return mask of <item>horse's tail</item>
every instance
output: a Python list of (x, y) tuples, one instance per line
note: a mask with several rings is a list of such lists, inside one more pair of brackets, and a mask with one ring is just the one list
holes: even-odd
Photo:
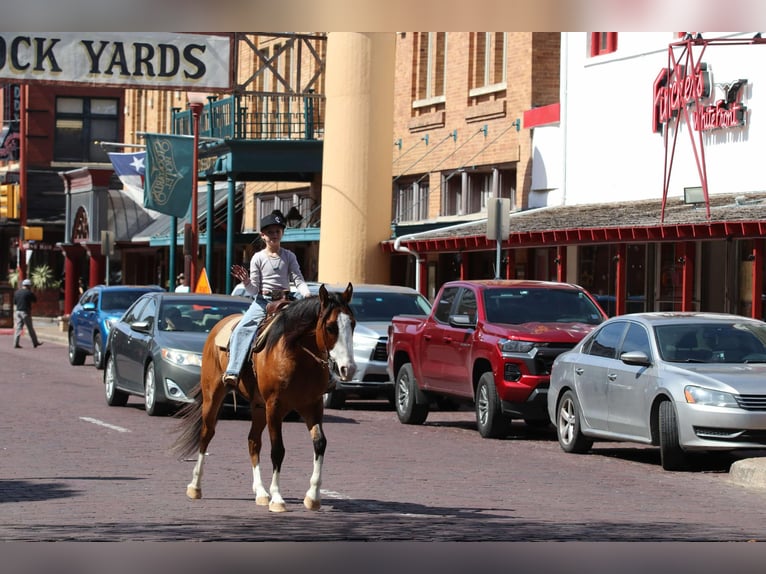
[(171, 452), (175, 453), (179, 459), (183, 459), (199, 452), (200, 436), (203, 422), (202, 415), (202, 406), (201, 387), (198, 385), (191, 393), (193, 401), (185, 405), (177, 412), (176, 417), (180, 419), (176, 431), (178, 435), (171, 447)]

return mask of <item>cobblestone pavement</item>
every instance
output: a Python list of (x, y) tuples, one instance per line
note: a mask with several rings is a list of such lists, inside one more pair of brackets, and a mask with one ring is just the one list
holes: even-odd
[[(126, 407), (107, 407), (103, 394), (102, 373), (91, 365), (69, 366), (63, 338), (40, 322), (41, 337), (47, 344), (40, 349), (12, 349), (10, 343), (0, 346), (0, 388), (2, 392), (0, 494), (0, 541), (191, 541), (326, 542), (349, 541), (395, 542), (646, 541), (766, 541), (766, 490), (742, 487), (729, 480), (730, 457), (708, 457), (691, 473), (674, 473), (661, 470), (658, 449), (611, 443), (598, 444), (591, 455), (563, 454), (551, 429), (532, 431), (520, 424), (507, 440), (480, 439), (472, 411), (432, 412), (423, 426), (402, 425), (384, 402), (350, 402), (350, 408), (326, 411), (325, 423), (328, 444), (323, 481), (323, 507), (314, 513), (301, 506), (311, 470), (311, 444), (305, 427), (299, 420), (285, 423), (286, 458), (280, 486), (289, 506), (287, 514), (273, 514), (253, 503), (246, 440), (248, 422), (238, 415), (221, 419), (206, 463), (202, 500), (188, 500), (184, 490), (191, 477), (192, 461), (179, 461), (168, 452), (178, 421), (171, 417), (147, 417), (141, 398), (131, 398)], [(265, 480), (270, 471), (266, 438)]]

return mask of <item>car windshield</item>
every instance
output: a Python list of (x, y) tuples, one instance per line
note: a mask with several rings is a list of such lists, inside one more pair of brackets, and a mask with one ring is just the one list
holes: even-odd
[(124, 311), (134, 303), (145, 291), (139, 290), (123, 290), (121, 289), (117, 291), (104, 291), (101, 295), (101, 309), (104, 311)]
[(726, 363), (739, 363), (766, 362), (766, 325), (756, 323), (742, 322), (720, 323), (688, 322), (684, 321), (665, 325), (659, 325), (654, 328), (660, 355), (663, 360), (673, 362)]
[(168, 331), (209, 332), (218, 321), (230, 315), (244, 312), (249, 307), (247, 303), (233, 301), (229, 304), (213, 304), (185, 302), (165, 303), (160, 310), (159, 330)]
[(394, 315), (411, 314), (426, 316), (430, 311), (430, 305), (427, 299), (417, 293), (408, 293), (382, 292), (374, 293), (354, 292), (350, 305), (357, 321), (368, 322), (390, 322)]
[(519, 288), (495, 288), (485, 290), (483, 295), (488, 322), (494, 323), (519, 324), (534, 322), (550, 322), (599, 324), (604, 320), (597, 306), (583, 292), (573, 289)]

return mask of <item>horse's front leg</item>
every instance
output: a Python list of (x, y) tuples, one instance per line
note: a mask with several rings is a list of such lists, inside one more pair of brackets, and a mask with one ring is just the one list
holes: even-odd
[(323, 460), (327, 442), (320, 422), (309, 426), (309, 432), (312, 438), (314, 452), (313, 471), (310, 480), (310, 485), (304, 499), (304, 506), (310, 510), (318, 510), (321, 506), (321, 494), (320, 490), (322, 479), (322, 472)]
[(252, 490), (255, 496), (256, 505), (263, 506), (269, 505), (270, 499), (269, 493), (265, 488), (261, 478), (260, 459), (260, 454), (262, 446), (262, 433), (266, 423), (266, 418), (264, 406), (251, 403), (251, 428), (248, 440), (253, 476)]
[(271, 459), (273, 466), (273, 471), (271, 483), (269, 491), (271, 498), (268, 509), (272, 512), (286, 512), (286, 507), (285, 502), (280, 492), (279, 483), (281, 468), (284, 459), (285, 451), (282, 433), (282, 417), (278, 416), (272, 405), (268, 405), (266, 414), (269, 431), (271, 446)]

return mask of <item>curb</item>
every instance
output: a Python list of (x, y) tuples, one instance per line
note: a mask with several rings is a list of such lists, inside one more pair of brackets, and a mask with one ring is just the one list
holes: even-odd
[(766, 459), (762, 458), (749, 458), (736, 461), (730, 466), (729, 477), (730, 481), (734, 482), (743, 486), (761, 488), (766, 487)]

